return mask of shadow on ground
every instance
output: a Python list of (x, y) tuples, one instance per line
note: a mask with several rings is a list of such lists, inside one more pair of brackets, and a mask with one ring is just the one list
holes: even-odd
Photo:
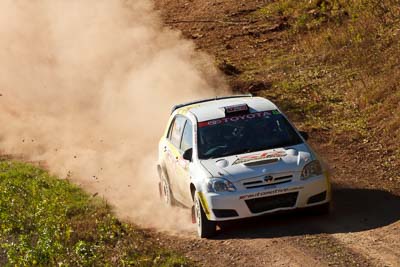
[(363, 231), (378, 228), (389, 225), (400, 220), (400, 197), (383, 190), (371, 189), (366, 189), (346, 188), (335, 186), (333, 190), (334, 204), (330, 215), (320, 216), (311, 215), (302, 210), (285, 214), (262, 216), (249, 219), (227, 222), (221, 226), (222, 229), (215, 239), (254, 238), (266, 238), (303, 235), (307, 234), (338, 233), (346, 233)]

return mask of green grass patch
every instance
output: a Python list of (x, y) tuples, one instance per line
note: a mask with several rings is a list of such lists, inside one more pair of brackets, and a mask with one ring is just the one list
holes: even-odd
[(116, 266), (185, 266), (189, 264), (185, 258), (173, 252), (165, 250), (156, 246), (146, 237), (146, 233), (131, 225), (123, 223), (115, 217), (107, 204), (99, 198), (94, 198), (84, 193), (81, 189), (65, 180), (61, 180), (49, 175), (46, 171), (29, 164), (3, 160), (0, 164), (0, 265), (19, 266), (45, 265), (74, 266)]

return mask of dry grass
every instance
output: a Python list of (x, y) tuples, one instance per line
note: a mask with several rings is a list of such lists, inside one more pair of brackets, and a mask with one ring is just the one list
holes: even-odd
[(271, 89), (255, 92), (276, 101), (302, 129), (329, 132), (329, 141), (345, 147), (351, 144), (358, 148), (367, 147), (369, 151), (380, 158), (380, 168), (388, 175), (400, 181), (400, 143), (400, 16), (400, 0), (355, 0), (351, 1), (333, 0), (283, 0), (272, 2), (254, 12), (253, 16), (259, 19), (285, 21), (288, 25), (287, 29), (274, 36), (261, 65), (259, 60), (242, 64), (243, 74), (236, 78), (244, 80), (248, 77), (261, 80), (267, 77), (272, 84)]
[(327, 24), (326, 26), (302, 36), (302, 40), (299, 45), (303, 51), (318, 59), (323, 59), (327, 67), (334, 66), (341, 66), (335, 70), (346, 80), (341, 85), (340, 94), (344, 96), (345, 102), (366, 119), (368, 129), (375, 137), (386, 140), (389, 145), (399, 145), (389, 141), (400, 137), (400, 122), (398, 114), (400, 110), (400, 89), (398, 83), (400, 79), (400, 2), (393, 0), (378, 1), (371, 0), (369, 1), (351, 1), (341, 6), (349, 16), (339, 24)]

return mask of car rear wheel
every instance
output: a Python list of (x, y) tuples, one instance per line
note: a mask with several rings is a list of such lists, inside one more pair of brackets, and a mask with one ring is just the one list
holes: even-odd
[(174, 199), (171, 190), (169, 182), (164, 173), (165, 172), (161, 172), (160, 176), (160, 181), (159, 185), (160, 195), (161, 199), (169, 206), (173, 206), (174, 204)]
[(195, 193), (194, 202), (194, 211), (195, 219), (197, 230), (199, 237), (204, 238), (208, 238), (214, 236), (216, 233), (216, 223), (213, 221), (208, 220), (201, 203), (197, 192)]

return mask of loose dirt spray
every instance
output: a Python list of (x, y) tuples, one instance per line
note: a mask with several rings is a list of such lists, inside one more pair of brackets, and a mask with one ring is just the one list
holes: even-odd
[(69, 178), (89, 191), (105, 197), (121, 216), (131, 218), (134, 222), (144, 226), (170, 230), (191, 229), (189, 211), (174, 211), (164, 208), (158, 198), (156, 166), (158, 140), (164, 129), (172, 105), (184, 101), (220, 94), (225, 85), (207, 56), (195, 51), (192, 43), (182, 39), (179, 32), (163, 28), (151, 2), (146, 0), (119, 1), (115, 0), (77, 0), (65, 1), (55, 0), (27, 1), (1, 0), (0, 5), (0, 126), (0, 153), (24, 155), (28, 160), (45, 161), (51, 171), (62, 177)]

